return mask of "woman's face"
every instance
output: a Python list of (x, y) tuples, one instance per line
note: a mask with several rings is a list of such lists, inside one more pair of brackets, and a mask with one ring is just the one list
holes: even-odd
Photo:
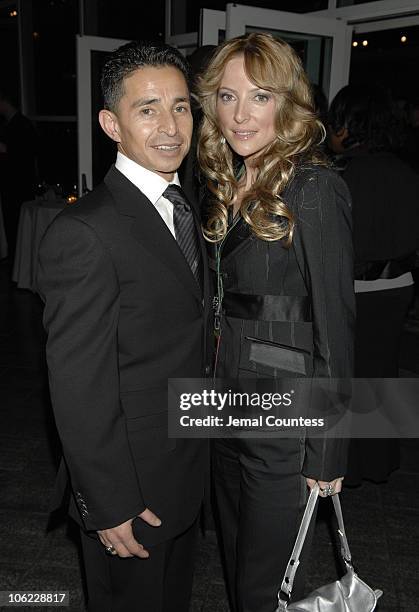
[(221, 81), (217, 96), (217, 112), (218, 124), (226, 140), (234, 151), (248, 161), (258, 156), (260, 152), (276, 138), (275, 119), (277, 110), (275, 97), (273, 93), (258, 87), (248, 79), (245, 72), (243, 56), (237, 56), (230, 60), (226, 65)]

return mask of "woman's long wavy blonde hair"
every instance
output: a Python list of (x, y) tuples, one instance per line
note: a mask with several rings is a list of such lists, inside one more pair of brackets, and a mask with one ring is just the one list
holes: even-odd
[(310, 86), (299, 57), (288, 44), (265, 33), (253, 33), (226, 41), (216, 52), (198, 83), (198, 93), (204, 116), (201, 126), (198, 147), (198, 159), (212, 197), (204, 230), (205, 238), (212, 242), (219, 242), (226, 234), (228, 226), (228, 211), (238, 191), (237, 158), (223, 137), (217, 118), (217, 95), (226, 64), (234, 57), (242, 55), (247, 76), (258, 87), (274, 93), (277, 105), (276, 122), (276, 138), (256, 159), (257, 174), (249, 192), (245, 193), (240, 206), (240, 213), (258, 239), (273, 241), (284, 238), (287, 245), (291, 244), (294, 225), (293, 215), (281, 199), (281, 195), (295, 173), (296, 164), (301, 160), (311, 163), (324, 164), (324, 156), (318, 151), (318, 146), (324, 139), (325, 131), (314, 110)]

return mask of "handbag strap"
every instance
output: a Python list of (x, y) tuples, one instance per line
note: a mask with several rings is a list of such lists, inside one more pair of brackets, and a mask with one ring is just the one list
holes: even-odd
[[(320, 489), (317, 483), (311, 490), (302, 519), (292, 552), (290, 557), (278, 595), (278, 600), (284, 604), (280, 597), (281, 592), (287, 595), (289, 600), (291, 594), (296, 573), (300, 561), (300, 557), (317, 501)], [(338, 494), (332, 496), (333, 504), (338, 524), (338, 530), (341, 546), (341, 554), (344, 561), (347, 566), (351, 566), (351, 555), (345, 531), (341, 506)]]
[(352, 558), (345, 530), (342, 511), (340, 501), (339, 494), (337, 494), (332, 496), (332, 499), (337, 520), (338, 524), (338, 533), (340, 541), (341, 547), (341, 555), (343, 560), (347, 566), (352, 566)]

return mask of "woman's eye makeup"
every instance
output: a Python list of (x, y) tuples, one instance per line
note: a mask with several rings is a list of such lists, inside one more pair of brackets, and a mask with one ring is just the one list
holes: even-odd
[(267, 93), (257, 93), (255, 96), (256, 101), (264, 103), (268, 102), (271, 98), (271, 95)]
[[(254, 100), (259, 103), (266, 103), (270, 100), (272, 96), (270, 93), (262, 92), (257, 92), (257, 93), (253, 95), (253, 100)], [(229, 102), (235, 99), (234, 95), (232, 93), (224, 91), (220, 91), (219, 94), (219, 99), (224, 102)]]
[(234, 97), (232, 93), (226, 92), (221, 91), (220, 93), (219, 91), (219, 97), (222, 101), (226, 102), (231, 101)]

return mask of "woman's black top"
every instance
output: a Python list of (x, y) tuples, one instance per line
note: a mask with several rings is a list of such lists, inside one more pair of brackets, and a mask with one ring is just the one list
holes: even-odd
[[(217, 363), (217, 377), (233, 378), (242, 377), (315, 377), (348, 378), (352, 377), (353, 357), (354, 300), (350, 196), (344, 181), (331, 169), (321, 166), (300, 167), (281, 198), (295, 215), (295, 228), (292, 244), (288, 249), (282, 241), (269, 242), (257, 238), (240, 216), (233, 222), (226, 237), (220, 245), (211, 248), (211, 265), (222, 284), (221, 331)], [(340, 440), (311, 440), (304, 473), (308, 476), (327, 479), (341, 475), (345, 460), (342, 455)]]

